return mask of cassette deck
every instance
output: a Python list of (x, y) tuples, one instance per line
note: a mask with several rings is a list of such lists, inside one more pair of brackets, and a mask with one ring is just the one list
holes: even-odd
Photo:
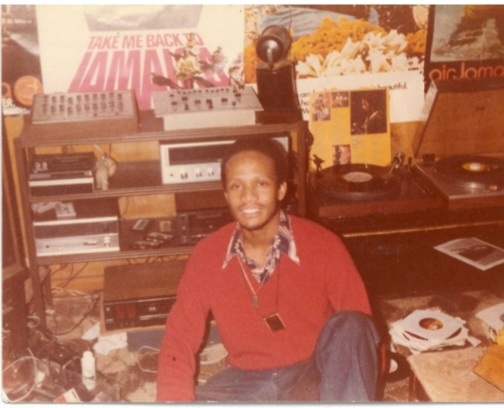
[(84, 201), (75, 201), (73, 205), (76, 213), (75, 217), (62, 219), (58, 219), (55, 211), (49, 211), (42, 214), (34, 214), (34, 220), (33, 225), (35, 240), (36, 253), (38, 257), (48, 256), (119, 251), (119, 225), (117, 203), (112, 199), (98, 200), (92, 207)]
[(105, 329), (112, 330), (136, 327), (143, 327), (164, 324), (168, 314), (176, 299), (177, 288), (185, 267), (186, 261), (155, 262), (129, 265), (118, 265), (106, 267), (104, 271), (103, 310)]

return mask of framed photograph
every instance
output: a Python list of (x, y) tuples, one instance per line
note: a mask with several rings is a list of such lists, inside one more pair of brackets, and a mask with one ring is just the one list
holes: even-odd
[(432, 5), (429, 14), (429, 25), (425, 63), (425, 78), (426, 88), (434, 80), (482, 79), (502, 76), (504, 52), (504, 5)]

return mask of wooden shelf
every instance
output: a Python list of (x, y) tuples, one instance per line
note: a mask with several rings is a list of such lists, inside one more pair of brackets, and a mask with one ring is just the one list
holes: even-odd
[(115, 135), (101, 134), (99, 128), (90, 134), (72, 136), (71, 132), (57, 132), (50, 138), (38, 138), (36, 125), (26, 124), (19, 141), (22, 148), (47, 146), (86, 145), (101, 143), (134, 143), (151, 141), (170, 142), (209, 140), (235, 139), (243, 135), (258, 134), (264, 135), (287, 131), (298, 132), (306, 126), (304, 122), (259, 124), (235, 127), (214, 127), (193, 129), (173, 130), (167, 131), (163, 130), (163, 122), (159, 118), (155, 118), (152, 110), (139, 112), (139, 132), (119, 136)]
[(199, 191), (206, 191), (221, 190), (222, 188), (220, 181), (195, 183), (186, 183), (167, 185), (163, 185), (161, 179), (161, 170), (159, 161), (140, 161), (136, 162), (124, 162), (118, 163), (117, 170), (113, 177), (109, 180), (109, 190), (105, 191), (98, 190), (88, 193), (58, 194), (47, 196), (34, 196), (30, 194), (29, 202), (65, 201), (89, 199), (99, 199), (107, 197), (116, 197), (157, 194), (166, 194)]

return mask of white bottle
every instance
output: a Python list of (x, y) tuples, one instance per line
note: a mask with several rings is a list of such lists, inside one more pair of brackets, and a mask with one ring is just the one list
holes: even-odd
[(87, 389), (90, 390), (94, 389), (96, 385), (96, 373), (95, 358), (92, 352), (86, 349), (83, 354), (81, 360), (81, 366), (82, 380)]

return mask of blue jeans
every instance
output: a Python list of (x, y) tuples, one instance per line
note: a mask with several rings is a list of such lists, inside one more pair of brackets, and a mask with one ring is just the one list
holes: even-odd
[(308, 362), (302, 362), (289, 366), (276, 369), (258, 370), (244, 370), (234, 367), (228, 367), (207, 380), (206, 384), (195, 386), (196, 401), (240, 402), (310, 401), (341, 402), (357, 401), (361, 402), (374, 401), (379, 370), (378, 353), (379, 335), (371, 318), (361, 312), (345, 311), (336, 313), (328, 320), (319, 337), (314, 354)]

